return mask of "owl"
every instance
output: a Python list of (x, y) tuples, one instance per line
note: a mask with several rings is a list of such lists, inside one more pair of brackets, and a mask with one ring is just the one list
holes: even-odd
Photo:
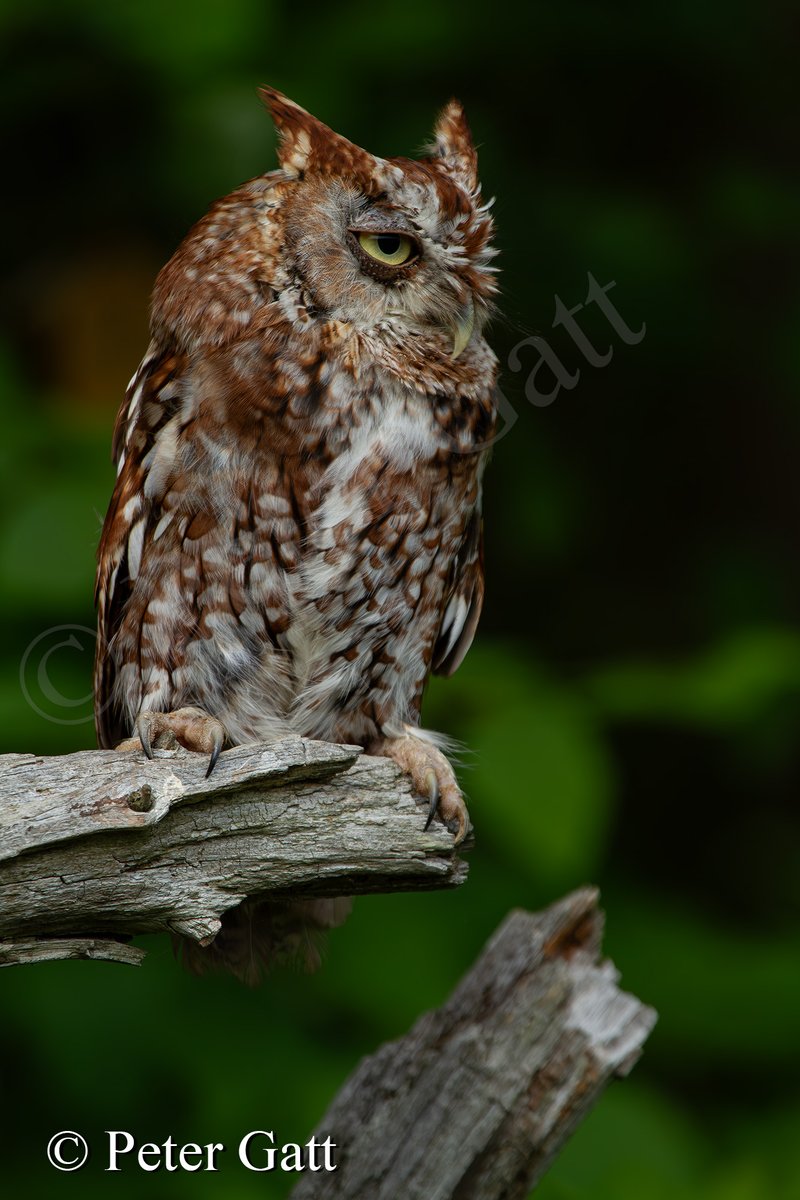
[(279, 135), (278, 167), (221, 198), (194, 227), (156, 279), (152, 305), (152, 340), (125, 396), (112, 437), (118, 476), (101, 537), (96, 589), (99, 625), (95, 677), (96, 724), (100, 746), (142, 751), (177, 743), (208, 756), (209, 773), (224, 747), (291, 734), (353, 744), (394, 759), (435, 813), (462, 839), (469, 826), (467, 810), (441, 739), (420, 727), (420, 705), (428, 676), (455, 672), (473, 639), (484, 595), (481, 510), (482, 477), (495, 422), (496, 360), (483, 335), (496, 289), (489, 204), (482, 203), (475, 150), (462, 106), (452, 100), (438, 117), (432, 142), (420, 159), (379, 158), (351, 143), (276, 90), (261, 90)]

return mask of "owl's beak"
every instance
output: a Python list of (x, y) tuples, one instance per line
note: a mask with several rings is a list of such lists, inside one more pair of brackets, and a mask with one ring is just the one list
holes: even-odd
[(475, 315), (472, 297), (471, 296), (462, 309), (453, 327), (454, 339), (453, 348), (451, 356), (453, 360), (457, 359), (467, 345), (473, 332)]

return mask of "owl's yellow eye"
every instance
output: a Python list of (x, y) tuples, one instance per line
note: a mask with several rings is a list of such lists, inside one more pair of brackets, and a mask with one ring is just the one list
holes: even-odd
[(407, 262), (416, 252), (416, 244), (410, 237), (397, 233), (373, 233), (361, 232), (357, 234), (359, 245), (367, 254), (378, 262), (390, 266), (400, 266)]

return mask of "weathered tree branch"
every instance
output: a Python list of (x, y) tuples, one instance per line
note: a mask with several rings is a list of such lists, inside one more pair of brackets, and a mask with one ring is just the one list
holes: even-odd
[[(272, 746), (242, 746), (223, 755), (211, 779), (205, 780), (205, 760), (183, 751), (162, 751), (152, 763), (135, 754), (97, 751), (51, 759), (19, 754), (0, 757), (0, 966), (79, 956), (138, 964), (144, 952), (125, 940), (136, 933), (169, 929), (207, 944), (219, 929), (222, 914), (248, 897), (324, 896), (456, 886), (467, 876), (448, 831), (438, 822), (425, 832), (425, 805), (411, 794), (410, 782), (387, 760), (363, 756), (354, 748), (289, 738)], [(595, 891), (585, 888), (539, 914), (513, 912), (445, 1005), (420, 1019), (407, 1036), (365, 1059), (335, 1098), (316, 1135), (337, 1145), (338, 1170), (329, 1174), (305, 1174), (291, 1196), (296, 1200), (523, 1200), (612, 1077), (630, 1070), (655, 1020), (654, 1012), (618, 990), (614, 965), (599, 960), (602, 923)]]
[(222, 914), (249, 896), (331, 896), (458, 886), (466, 876), (466, 866), (454, 853), (454, 837), (437, 821), (425, 832), (426, 807), (412, 795), (410, 783), (389, 760), (362, 756), (357, 748), (290, 738), (275, 744), (238, 747), (222, 755), (210, 779), (205, 779), (205, 759), (184, 751), (159, 751), (151, 763), (135, 752), (89, 751), (61, 757), (0, 756), (0, 966), (56, 958), (91, 957), (136, 964), (143, 952), (124, 943), (128, 936), (167, 929), (207, 944), (218, 931)]
[(314, 1135), (322, 1142), (329, 1136), (336, 1147), (337, 1170), (329, 1174), (305, 1174), (291, 1194), (291, 1200), (513, 1200), (525, 1198), (612, 1078), (629, 1072), (656, 1020), (656, 1013), (617, 988), (617, 972), (611, 963), (599, 961), (602, 923), (594, 889), (581, 889), (538, 915), (515, 910), (509, 915), (445, 1005), (423, 1016), (407, 1035), (364, 1060), (340, 1090)]

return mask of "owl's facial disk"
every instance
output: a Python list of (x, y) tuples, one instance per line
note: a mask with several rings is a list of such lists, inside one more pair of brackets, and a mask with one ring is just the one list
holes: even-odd
[[(347, 323), (362, 331), (381, 331), (396, 338), (419, 332), (439, 335), (453, 359), (466, 349), (476, 325), (480, 328), (487, 317), (495, 279), (488, 270), (488, 231), (481, 229), (476, 237), (472, 212), (464, 195), (456, 210), (444, 209), (435, 177), (429, 181), (399, 165), (399, 188), (374, 199), (353, 180), (305, 177), (298, 185), (286, 210), (286, 237), (301, 288), (315, 308), (336, 321)], [(476, 252), (470, 253), (470, 235), (476, 243)]]
[(462, 353), (488, 316), (491, 296), (496, 291), (490, 243), (492, 224), (487, 205), (481, 203), (475, 151), (463, 111), (455, 100), (447, 106), (438, 121), (430, 154), (421, 160), (377, 158), (341, 137), (284, 97), (265, 89), (264, 93), (281, 135), (280, 164), (293, 183), (286, 203), (284, 233), (299, 289), (320, 315), (396, 341), (419, 333), (431, 336), (453, 359)]

